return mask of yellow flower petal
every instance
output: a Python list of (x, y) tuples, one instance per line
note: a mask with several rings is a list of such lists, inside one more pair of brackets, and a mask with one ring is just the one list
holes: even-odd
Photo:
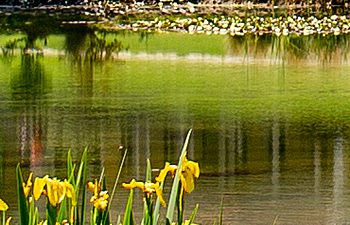
[(197, 162), (189, 161), (185, 156), (182, 166), (182, 171), (180, 175), (180, 179), (181, 181), (182, 187), (187, 193), (191, 193), (194, 189), (194, 186), (195, 178), (198, 178), (200, 173), (199, 165)]
[(200, 173), (199, 164), (196, 162), (191, 161), (187, 161), (184, 166), (185, 168), (190, 170), (190, 171), (193, 175), (194, 177), (198, 178)]
[(47, 195), (48, 198), (51, 205), (55, 207), (58, 201), (58, 196), (56, 191), (56, 187), (53, 180), (51, 179), (49, 179), (46, 185)]
[(108, 200), (109, 196), (107, 192), (108, 191), (103, 191), (99, 193), (99, 196), (95, 196), (95, 195), (91, 197), (90, 202), (93, 203), (94, 207), (98, 209), (103, 210), (107, 208), (108, 204)]
[(145, 189), (145, 184), (142, 182), (136, 182), (136, 180), (134, 179), (129, 183), (123, 183), (122, 186), (127, 189), (130, 189), (139, 188), (143, 190)]
[(96, 178), (95, 183), (91, 182), (88, 182), (87, 186), (90, 192), (92, 192), (96, 197), (99, 193), (100, 191), (101, 193), (101, 183), (97, 181), (97, 180)]
[(99, 194), (100, 197), (106, 199), (106, 201), (109, 197), (108, 192), (106, 191), (101, 191)]
[(0, 211), (7, 211), (9, 207), (8, 206), (1, 198), (0, 200)]
[(33, 191), (33, 195), (35, 200), (38, 200), (43, 192), (46, 185), (48, 179), (49, 179), (48, 175), (46, 175), (46, 176), (42, 178), (36, 177), (34, 182)]
[(10, 223), (12, 219), (12, 217), (9, 217), (6, 221), (5, 225), (10, 225)]
[(125, 183), (122, 184), (123, 187), (127, 189), (131, 189), (138, 188), (142, 190), (143, 192), (147, 194), (147, 196), (151, 195), (152, 193), (156, 192), (156, 193), (160, 200), (160, 202), (164, 207), (166, 204), (162, 195), (162, 191), (159, 185), (159, 182), (154, 183), (150, 182), (144, 182), (146, 183), (140, 182), (138, 182), (133, 179), (129, 184)]
[(141, 182), (135, 182), (134, 185), (135, 187), (140, 189), (145, 190), (145, 183)]
[(94, 206), (95, 208), (103, 210), (107, 208), (108, 204), (108, 200), (107, 200), (103, 198), (99, 198), (94, 201)]
[(30, 192), (30, 190), (32, 186), (32, 177), (33, 173), (30, 173), (29, 177), (28, 178), (27, 183), (23, 183), (22, 186), (23, 186), (23, 190), (25, 197), (28, 197)]
[(47, 194), (49, 201), (52, 206), (56, 207), (57, 204), (61, 203), (64, 198), (66, 194), (66, 189), (64, 183), (56, 179), (49, 179), (47, 183)]
[(146, 182), (145, 181), (144, 186), (143, 192), (150, 194), (153, 194), (151, 193), (155, 192), (155, 188), (156, 186), (154, 183), (150, 182)]
[(166, 207), (166, 203), (163, 198), (163, 196), (162, 189), (160, 187), (158, 182), (157, 182), (154, 187), (156, 193), (159, 199), (161, 204), (162, 204), (162, 206)]
[(160, 172), (158, 176), (157, 178), (156, 176), (156, 181), (159, 182), (163, 182), (165, 179), (169, 171), (170, 173), (171, 171), (172, 175), (174, 175), (177, 168), (177, 166), (176, 165), (172, 165), (168, 162), (167, 161), (164, 167)]
[(92, 183), (91, 181), (87, 183), (87, 187), (90, 192), (94, 193), (95, 186), (93, 182)]
[(182, 185), (184, 189), (187, 193), (191, 193), (194, 189), (194, 176), (191, 171), (187, 166), (182, 172), (180, 176), (181, 182)]
[(72, 205), (74, 206), (76, 205), (75, 192), (73, 185), (71, 184), (66, 180), (65, 179), (64, 184), (66, 191), (66, 195), (67, 197), (72, 199)]
[(61, 180), (57, 180), (57, 190), (58, 200), (58, 204), (61, 203), (66, 196), (66, 189), (67, 191), (65, 183), (60, 181)]

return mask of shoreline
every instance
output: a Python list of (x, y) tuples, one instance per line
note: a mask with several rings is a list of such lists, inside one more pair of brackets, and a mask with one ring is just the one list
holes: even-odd
[[(23, 22), (23, 26), (27, 26), (31, 24), (32, 20), (44, 18), (50, 19), (62, 25), (83, 25), (92, 26), (96, 29), (106, 30), (111, 32), (123, 30), (138, 31), (160, 32), (165, 31), (186, 32), (192, 34), (197, 33), (229, 35), (233, 36), (237, 35), (256, 34), (262, 35), (267, 34), (274, 34), (278, 36), (323, 34), (321, 35), (336, 35), (347, 34), (350, 32), (350, 9), (348, 6), (341, 8), (344, 12), (349, 12), (344, 14), (333, 14), (332, 10), (341, 9), (337, 7), (321, 10), (321, 5), (289, 5), (278, 7), (265, 4), (194, 4), (190, 3), (184, 4), (179, 4), (172, 2), (162, 2), (152, 5), (146, 5), (142, 3), (130, 4), (113, 3), (102, 5), (44, 6), (31, 8), (0, 6), (0, 18), (6, 23), (7, 19), (18, 15), (18, 21)], [(5, 24), (5, 28), (12, 25)], [(306, 8), (309, 12), (304, 12)]]

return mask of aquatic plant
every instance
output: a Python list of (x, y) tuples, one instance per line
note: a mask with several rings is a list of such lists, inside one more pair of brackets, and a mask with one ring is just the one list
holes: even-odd
[[(30, 173), (26, 181), (23, 178), (19, 163), (16, 169), (19, 218), (20, 220), (20, 225), (55, 225), (59, 224), (72, 225), (84, 225), (88, 223), (91, 225), (108, 225), (112, 224), (110, 217), (110, 208), (127, 152), (126, 149), (120, 164), (119, 168), (111, 194), (108, 191), (105, 183), (104, 170), (102, 170), (100, 177), (92, 181), (87, 182), (87, 170), (88, 164), (87, 149), (85, 149), (80, 160), (79, 166), (73, 163), (71, 152), (69, 151), (67, 157), (67, 178), (63, 180), (48, 175), (33, 178), (33, 173)], [(159, 223), (160, 211), (160, 205), (167, 208), (166, 218), (163, 221), (170, 225), (177, 224), (184, 224), (188, 225), (193, 224), (198, 209), (198, 205), (196, 206), (188, 220), (184, 220), (184, 203), (185, 193), (189, 193), (194, 190), (195, 180), (199, 177), (200, 171), (198, 163), (187, 159), (187, 148), (191, 133), (191, 129), (188, 133), (177, 165), (172, 165), (167, 162), (157, 177), (152, 182), (152, 170), (150, 160), (147, 161), (146, 178), (144, 182), (138, 181), (132, 179), (130, 183), (123, 183), (123, 187), (130, 190), (129, 197), (125, 207), (123, 222), (118, 219), (117, 224), (127, 225), (135, 223), (133, 216), (133, 194), (135, 188), (143, 190), (144, 196), (144, 209), (141, 224), (146, 225), (154, 225)], [(163, 193), (165, 182), (165, 178), (169, 172), (174, 179), (169, 199), (167, 202), (164, 200)], [(0, 211), (3, 211), (2, 220), (2, 225), (10, 225), (11, 218), (6, 219), (5, 213), (8, 209), (7, 203), (0, 199)], [(42, 197), (46, 200), (45, 216), (42, 220), (41, 210), (36, 202)], [(85, 202), (87, 189), (92, 193), (89, 201), (91, 205), (90, 219), (86, 213), (87, 207)], [(176, 220), (173, 219), (174, 214), (177, 210), (178, 215)]]

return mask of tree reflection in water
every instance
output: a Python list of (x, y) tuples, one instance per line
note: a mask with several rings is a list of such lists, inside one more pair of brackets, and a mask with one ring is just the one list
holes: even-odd
[[(49, 91), (49, 86), (47, 77), (44, 73), (44, 69), (42, 63), (42, 56), (35, 54), (21, 54), (21, 65), (19, 69), (19, 73), (13, 75), (11, 80), (12, 96), (17, 103), (14, 108), (17, 112), (18, 130), (17, 134), (19, 139), (18, 143), (20, 144), (19, 149), (23, 163), (29, 163), (31, 167), (42, 164), (44, 144), (42, 139), (45, 139), (46, 129), (42, 124), (45, 124), (43, 116), (46, 112), (43, 112), (42, 101), (43, 96)], [(25, 159), (30, 159), (30, 162), (25, 162)]]
[(71, 63), (72, 69), (72, 73), (79, 75), (78, 79), (81, 86), (87, 89), (82, 89), (87, 96), (92, 96), (92, 90), (93, 78), (96, 65), (103, 66), (103, 62), (109, 60), (113, 57), (113, 53), (118, 54), (123, 48), (122, 43), (115, 38), (111, 40), (107, 40), (107, 33), (94, 31), (86, 27), (79, 27), (81, 28), (68, 31), (65, 35), (65, 46), (66, 56)]
[(305, 60), (315, 60), (321, 63), (327, 63), (334, 62), (341, 63), (348, 60), (347, 57), (350, 50), (349, 39), (350, 35), (320, 35), (322, 34), (302, 36), (290, 34), (292, 35), (285, 36), (250, 34), (243, 36), (231, 36), (228, 38), (229, 46), (229, 55), (244, 55), (246, 60), (250, 58), (265, 59), (275, 60), (285, 62), (305, 62)]

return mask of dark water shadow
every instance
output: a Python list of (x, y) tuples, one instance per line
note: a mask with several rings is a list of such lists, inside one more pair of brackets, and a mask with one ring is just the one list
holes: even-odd
[(20, 67), (18, 73), (13, 75), (11, 80), (11, 84), (12, 94), (14, 99), (25, 100), (30, 100), (41, 99), (45, 94), (49, 92), (50, 86), (49, 75), (46, 74), (42, 63), (42, 59), (43, 59), (41, 55), (27, 54), (21, 54), (21, 62)]

